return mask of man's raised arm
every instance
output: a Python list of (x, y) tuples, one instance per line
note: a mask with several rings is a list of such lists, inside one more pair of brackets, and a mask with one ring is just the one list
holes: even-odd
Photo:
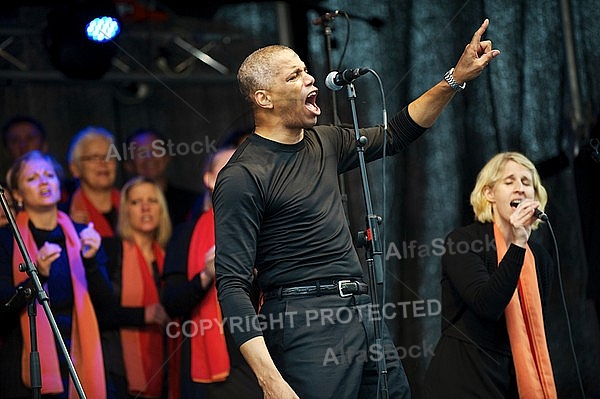
[(480, 40), (489, 25), (489, 20), (485, 19), (481, 26), (474, 34), (470, 42), (466, 47), (455, 67), (446, 74), (444, 79), (409, 104), (408, 109), (409, 114), (414, 121), (421, 126), (427, 128), (431, 127), (444, 109), (458, 91), (462, 90), (467, 82), (477, 78), (483, 70), (494, 58), (500, 54), (500, 50), (492, 49), (492, 44), (490, 40)]

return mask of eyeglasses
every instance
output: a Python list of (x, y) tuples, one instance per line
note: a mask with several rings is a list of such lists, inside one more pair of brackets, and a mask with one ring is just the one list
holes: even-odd
[(91, 162), (95, 163), (108, 162), (107, 156), (99, 155), (95, 154), (97, 155), (82, 156), (78, 159), (82, 162)]

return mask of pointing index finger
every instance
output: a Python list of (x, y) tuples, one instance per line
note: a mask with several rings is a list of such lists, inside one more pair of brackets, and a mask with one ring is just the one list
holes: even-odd
[(483, 22), (482, 24), (474, 34), (472, 38), (471, 44), (474, 46), (478, 46), (480, 42), (481, 38), (485, 32), (489, 24), (489, 19), (486, 18)]

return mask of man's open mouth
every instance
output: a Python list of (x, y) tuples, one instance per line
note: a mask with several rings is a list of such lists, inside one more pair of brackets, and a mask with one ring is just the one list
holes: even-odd
[(314, 114), (316, 115), (320, 115), (321, 111), (319, 107), (317, 106), (316, 101), (318, 91), (316, 90), (310, 93), (309, 93), (305, 101), (305, 107)]

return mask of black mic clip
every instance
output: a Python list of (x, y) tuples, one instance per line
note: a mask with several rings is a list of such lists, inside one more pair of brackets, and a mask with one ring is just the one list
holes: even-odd
[(339, 9), (334, 11), (325, 13), (319, 17), (318, 17), (313, 20), (313, 24), (318, 26), (319, 25), (324, 25), (331, 21), (341, 13)]
[(335, 91), (340, 90), (344, 86), (349, 84), (361, 76), (364, 75), (371, 70), (368, 68), (355, 68), (353, 69), (346, 69), (341, 72), (335, 71), (330, 72), (327, 76), (325, 80), (325, 84), (328, 89)]

